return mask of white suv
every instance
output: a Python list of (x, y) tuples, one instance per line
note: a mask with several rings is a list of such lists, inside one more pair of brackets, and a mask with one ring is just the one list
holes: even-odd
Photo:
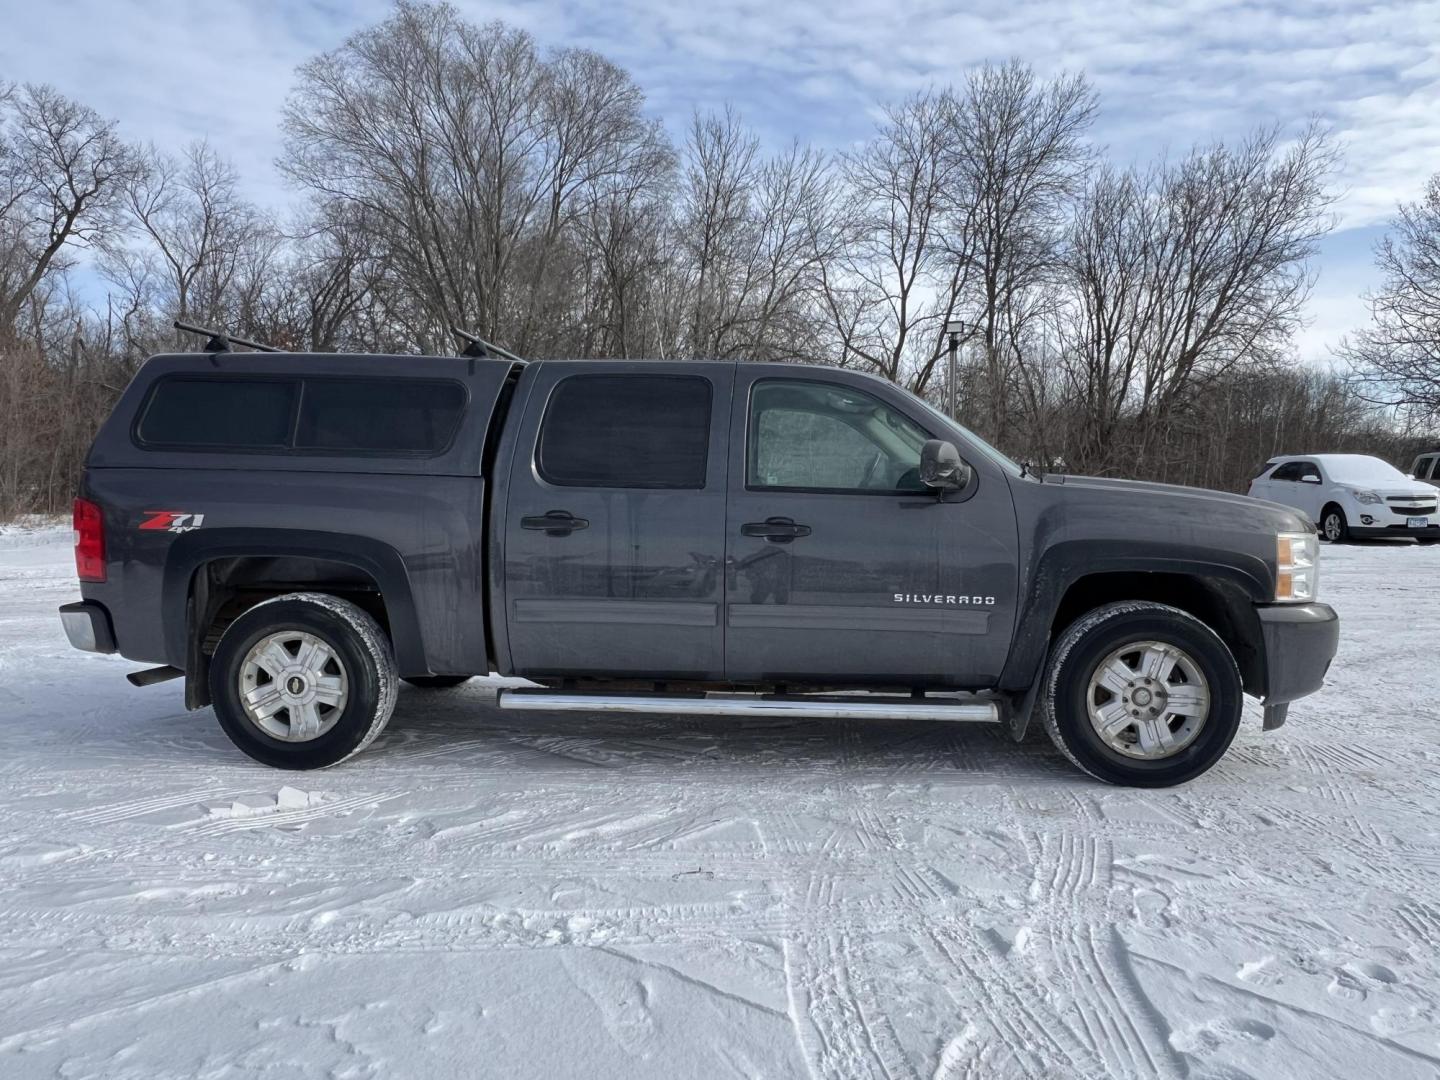
[(1413, 479), (1378, 458), (1350, 453), (1276, 457), (1268, 462), (1249, 487), (1249, 496), (1288, 505), (1309, 515), (1325, 539), (1336, 542), (1352, 537), (1411, 536), (1426, 544), (1440, 541), (1440, 514), (1437, 510), (1437, 488)]

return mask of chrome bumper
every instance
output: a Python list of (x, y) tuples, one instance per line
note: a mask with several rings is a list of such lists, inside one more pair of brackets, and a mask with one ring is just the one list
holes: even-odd
[(108, 613), (102, 606), (93, 602), (84, 601), (64, 605), (59, 610), (60, 618), (67, 637), (72, 647), (84, 651), (102, 653), (115, 653), (117, 649)]

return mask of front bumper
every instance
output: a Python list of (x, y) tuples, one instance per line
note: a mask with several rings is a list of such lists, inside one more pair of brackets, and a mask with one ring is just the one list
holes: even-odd
[(103, 653), (115, 653), (117, 648), (109, 615), (104, 607), (92, 601), (83, 601), (64, 605), (59, 610), (63, 628), (72, 647), (85, 651)]
[[(1403, 522), (1369, 524), (1357, 523), (1349, 528), (1350, 535), (1355, 538), (1404, 537), (1419, 539), (1440, 539), (1440, 524), (1433, 524), (1419, 528), (1410, 527)], [(1434, 523), (1435, 515), (1419, 515), (1429, 517)]]
[[(1283, 705), (1319, 690), (1338, 647), (1338, 616), (1328, 604), (1318, 603), (1258, 605), (1256, 609), (1262, 629), (1265, 671), (1264, 703), (1268, 714), (1273, 707)], [(1283, 710), (1277, 714), (1283, 720)]]

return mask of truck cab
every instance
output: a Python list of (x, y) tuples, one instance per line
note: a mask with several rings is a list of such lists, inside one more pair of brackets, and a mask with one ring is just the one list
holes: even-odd
[(138, 373), (93, 445), (75, 515), (83, 601), (61, 611), (73, 643), (160, 665), (140, 679), (184, 678), (189, 707), (211, 706), (237, 746), (262, 762), (297, 769), (335, 764), (372, 741), (395, 705), (397, 678), (434, 691), (492, 672), (532, 679), (535, 689), (501, 691), (501, 707), (863, 717), (914, 716), (1002, 723), (1017, 739), (1042, 728), (1073, 761), (1104, 781), (1158, 785), (1185, 781), (1214, 765), (1234, 737), (1245, 692), (1264, 701), (1267, 727), (1283, 722), (1289, 702), (1318, 688), (1337, 644), (1335, 612), (1317, 601), (1316, 529), (1295, 511), (1220, 492), (1032, 473), (898, 386), (854, 371), (791, 364), (493, 359), (253, 353), (155, 356)]

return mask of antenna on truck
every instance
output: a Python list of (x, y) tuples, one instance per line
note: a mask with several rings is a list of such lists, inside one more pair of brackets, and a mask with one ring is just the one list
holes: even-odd
[(451, 332), (467, 343), (460, 355), (471, 359), (488, 358), (495, 357), (519, 363), (526, 363), (522, 358), (506, 350), (457, 327), (451, 325)]
[(213, 354), (232, 352), (232, 344), (237, 345), (261, 352), (281, 352), (278, 348), (229, 335), (224, 332), (197, 326), (177, 320), (173, 324), (174, 328), (183, 332), (204, 336), (208, 338), (203, 350)]

